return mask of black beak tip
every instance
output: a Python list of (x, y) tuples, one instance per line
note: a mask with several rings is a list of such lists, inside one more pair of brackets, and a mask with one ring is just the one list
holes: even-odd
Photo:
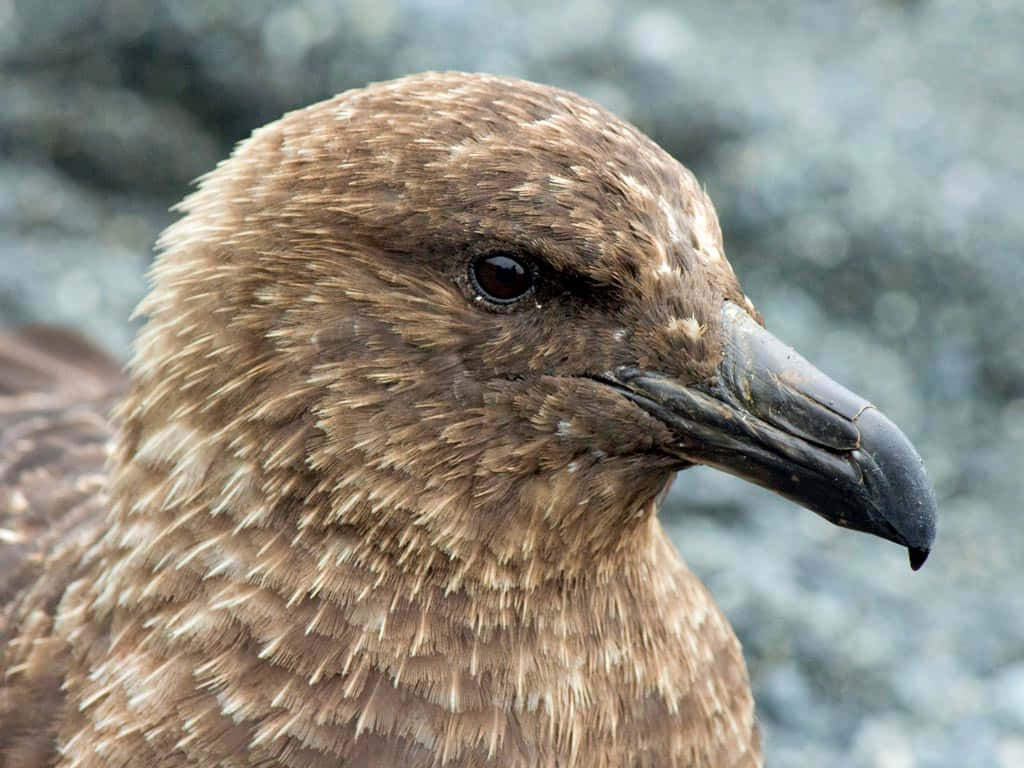
[(856, 423), (861, 435), (862, 449), (860, 461), (867, 485), (875, 496), (878, 507), (890, 530), (895, 533), (894, 540), (907, 546), (911, 568), (916, 571), (923, 565), (929, 554), (936, 535), (937, 503), (921, 457), (905, 435), (884, 414), (870, 406), (857, 417)]
[(925, 562), (930, 553), (930, 550), (926, 548), (922, 549), (909, 546), (908, 551), (910, 566), (913, 571), (919, 570)]

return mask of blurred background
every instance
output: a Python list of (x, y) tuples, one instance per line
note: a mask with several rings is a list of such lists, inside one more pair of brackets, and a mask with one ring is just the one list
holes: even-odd
[(867, 768), (1024, 767), (1024, 532), (1024, 330), (1024, 4), (1014, 0), (822, 0), (814, 2), (691, 0), (685, 6), (629, 0), (462, 2), (455, 0), (60, 0), (0, 0), (0, 325), (42, 321), (78, 327), (124, 359), (134, 330), (128, 316), (143, 292), (154, 239), (171, 218), (168, 208), (254, 128), (289, 110), (366, 83), (425, 69), (480, 70), (525, 77), (578, 91), (631, 120), (697, 173), (718, 205), (728, 253), (747, 291), (772, 329), (825, 371), (882, 407), (907, 432), (923, 454), (941, 498), (940, 539), (925, 569), (912, 575), (904, 551), (883, 541), (841, 531), (765, 492), (709, 470), (690, 470), (679, 478), (663, 514), (684, 557), (709, 585), (737, 629), (749, 660), (771, 766)]

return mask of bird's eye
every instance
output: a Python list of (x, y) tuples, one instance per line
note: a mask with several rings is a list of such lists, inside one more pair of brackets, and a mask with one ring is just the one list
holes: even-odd
[(530, 264), (514, 254), (492, 252), (476, 258), (471, 264), (470, 275), (474, 287), (481, 297), (498, 304), (510, 304), (528, 295), (533, 287), (534, 277)]

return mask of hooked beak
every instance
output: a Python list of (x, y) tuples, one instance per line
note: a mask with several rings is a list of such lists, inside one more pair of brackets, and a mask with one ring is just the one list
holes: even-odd
[(758, 324), (740, 306), (725, 301), (722, 312), (725, 353), (715, 378), (699, 385), (684, 386), (657, 372), (621, 367), (601, 379), (672, 429), (675, 440), (669, 451), (688, 462), (709, 465), (775, 491), (840, 526), (875, 534), (907, 547), (912, 570), (920, 568), (929, 554), (935, 535), (937, 504), (920, 456), (904, 434), (876, 407), (832, 380)]

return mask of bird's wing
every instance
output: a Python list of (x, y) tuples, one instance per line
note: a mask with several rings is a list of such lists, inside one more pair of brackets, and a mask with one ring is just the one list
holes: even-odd
[(64, 698), (63, 687), (67, 659), (64, 647), (51, 636), (57, 604), (75, 575), (83, 552), (100, 531), (107, 508), (104, 490), (104, 467), (112, 431), (107, 416), (124, 383), (119, 364), (73, 331), (33, 327), (0, 333), (0, 767), (52, 764)]
[(0, 648), (12, 630), (11, 619), (22, 592), (40, 578), (45, 557), (55, 546), (101, 515), (103, 474), (111, 429), (108, 419), (109, 410), (124, 384), (119, 364), (75, 332), (38, 326), (0, 333)]

